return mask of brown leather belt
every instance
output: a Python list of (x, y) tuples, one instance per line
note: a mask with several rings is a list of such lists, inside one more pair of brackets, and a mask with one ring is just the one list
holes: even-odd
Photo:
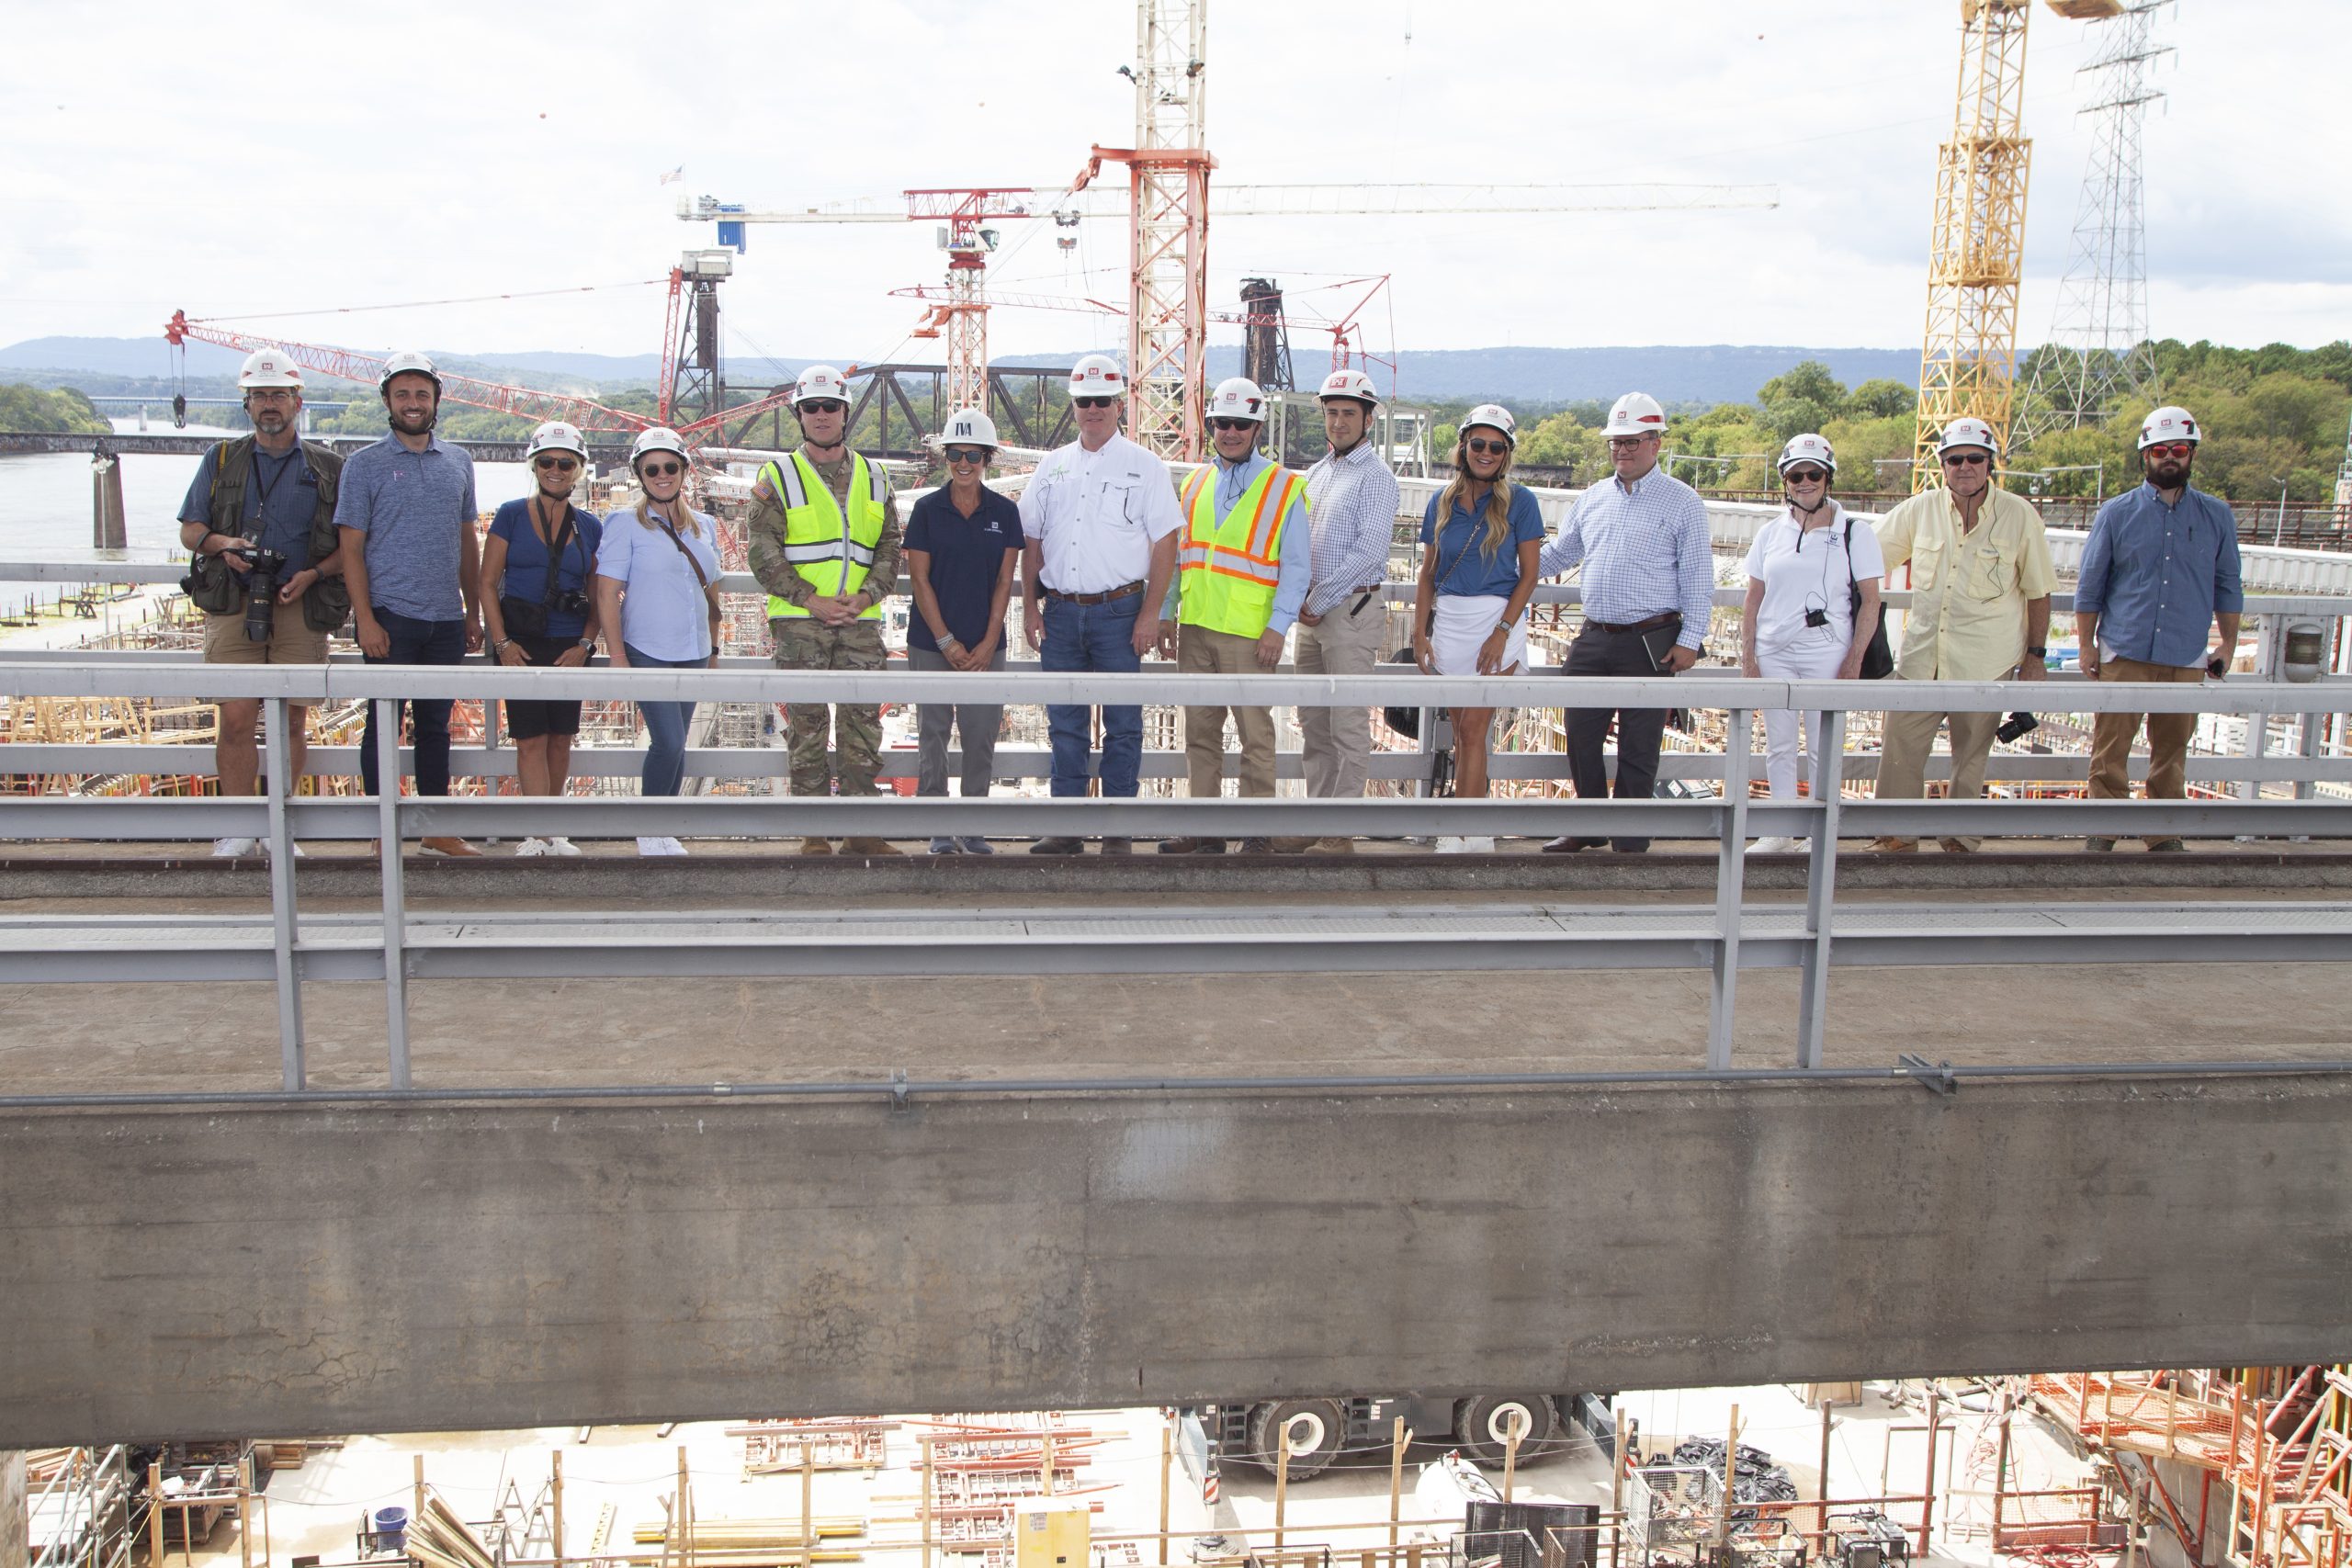
[(1146, 583), (1139, 580), (1105, 592), (1071, 593), (1047, 588), (1043, 591), (1045, 597), (1062, 600), (1082, 605), (1091, 605), (1112, 602), (1142, 592)]
[(1667, 612), (1637, 623), (1626, 624), (1613, 624), (1591, 620), (1585, 624), (1615, 635), (1636, 634), (1665, 626), (1680, 619), (1680, 612)]

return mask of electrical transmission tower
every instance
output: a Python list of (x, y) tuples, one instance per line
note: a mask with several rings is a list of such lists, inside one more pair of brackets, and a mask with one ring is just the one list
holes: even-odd
[(2172, 49), (2150, 45), (2155, 14), (2173, 0), (2108, 0), (2071, 13), (2093, 18), (2095, 53), (2078, 73), (2088, 80), (2083, 114), (2091, 118), (2093, 141), (2075, 218), (2070, 262), (2064, 276), (2048, 345), (2039, 357), (2025, 403), (2021, 442), (2052, 430), (2104, 423), (2128, 397), (2157, 394), (2157, 376), (2148, 327), (2142, 148), (2146, 107), (2165, 96), (2147, 85), (2151, 65)]

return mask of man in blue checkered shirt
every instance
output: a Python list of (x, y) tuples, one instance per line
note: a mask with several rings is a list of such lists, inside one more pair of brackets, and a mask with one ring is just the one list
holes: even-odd
[[(1661, 406), (1645, 393), (1631, 392), (1615, 401), (1605, 427), (1615, 476), (1583, 491), (1560, 533), (1541, 553), (1539, 571), (1547, 578), (1581, 563), (1583, 627), (1568, 652), (1567, 675), (1654, 677), (1687, 671), (1703, 649), (1711, 618), (1714, 572), (1705, 504), (1692, 489), (1657, 469), (1667, 421)], [(1566, 745), (1571, 773), (1579, 799), (1610, 795), (1603, 745), (1612, 718), (1619, 733), (1614, 796), (1645, 801), (1653, 795), (1666, 717), (1664, 709), (1570, 708), (1566, 714)], [(1545, 852), (1568, 852), (1613, 843), (1596, 837), (1563, 836), (1544, 845)], [(1624, 853), (1647, 851), (1649, 840), (1620, 836), (1612, 847)]]

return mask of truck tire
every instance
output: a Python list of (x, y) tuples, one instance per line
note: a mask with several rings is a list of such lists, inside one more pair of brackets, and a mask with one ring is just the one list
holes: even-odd
[(1271, 1475), (1276, 1472), (1278, 1450), (1292, 1421), (1298, 1420), (1287, 1465), (1288, 1478), (1295, 1481), (1313, 1477), (1328, 1468), (1337, 1456), (1346, 1437), (1346, 1413), (1340, 1402), (1331, 1399), (1313, 1398), (1270, 1401), (1256, 1405), (1250, 1412), (1248, 1424), (1249, 1459)]
[(1464, 1400), (1457, 1405), (1455, 1431), (1463, 1454), (1479, 1466), (1502, 1466), (1507, 1457), (1509, 1434), (1515, 1416), (1523, 1416), (1526, 1424), (1518, 1453), (1521, 1463), (1551, 1452), (1557, 1426), (1556, 1407), (1548, 1394), (1512, 1394), (1498, 1396), (1480, 1396)]

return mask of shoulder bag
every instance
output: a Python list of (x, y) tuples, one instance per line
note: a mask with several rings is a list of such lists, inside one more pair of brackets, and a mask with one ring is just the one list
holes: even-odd
[[(1863, 654), (1860, 668), (1860, 678), (1868, 680), (1884, 679), (1893, 673), (1894, 663), (1886, 629), (1886, 611), (1883, 598), (1879, 614)], [(1847, 518), (1845, 542), (1848, 552), (1849, 581), (1849, 618), (1858, 616), (1863, 600), (1852, 567), (1851, 543), (1854, 523), (1850, 516)]]

